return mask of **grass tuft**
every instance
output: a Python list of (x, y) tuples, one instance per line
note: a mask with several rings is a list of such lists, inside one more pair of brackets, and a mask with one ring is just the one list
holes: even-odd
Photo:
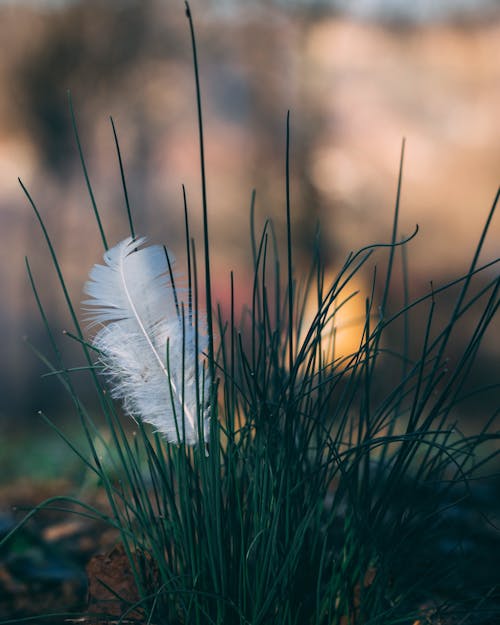
[[(332, 282), (326, 282), (318, 238), (307, 280), (300, 284), (293, 268), (290, 181), (290, 115), (286, 125), (286, 271), (283, 279), (275, 228), (268, 222), (258, 237), (253, 220), (254, 192), (252, 198), (250, 238), (254, 275), (252, 299), (242, 320), (236, 316), (234, 275), (229, 271), (231, 301), (228, 317), (212, 301), (202, 117), (196, 46), (191, 12), (186, 4), (193, 47), (198, 109), (203, 200), (205, 290), (209, 331), (212, 418), (208, 448), (168, 444), (139, 420), (131, 438), (95, 364), (95, 356), (80, 326), (47, 228), (31, 194), (22, 186), (41, 226), (74, 327), (66, 334), (80, 345), (102, 415), (91, 413), (73, 385), (74, 368), (66, 366), (44, 310), (29, 264), (27, 268), (35, 299), (52, 345), (52, 356), (41, 356), (49, 374), (57, 376), (72, 402), (84, 436), (79, 446), (43, 415), (96, 480), (106, 494), (107, 506), (103, 511), (71, 498), (53, 498), (41, 504), (26, 520), (41, 507), (75, 511), (105, 521), (118, 530), (140, 600), (123, 597), (122, 621), (139, 612), (144, 623), (178, 625), (384, 625), (421, 622), (477, 623), (494, 594), (494, 578), (463, 584), (457, 573), (467, 556), (468, 536), (458, 531), (453, 515), (473, 514), (478, 498), (475, 480), (485, 476), (497, 457), (497, 409), (478, 432), (466, 435), (456, 426), (456, 415), (467, 396), (463, 390), (487, 331), (499, 309), (500, 277), (490, 274), (498, 259), (479, 267), (480, 253), (499, 199), (497, 194), (467, 273), (411, 302), (406, 247), (415, 234), (398, 240), (398, 222), (404, 143), (391, 241), (352, 252)], [(377, 259), (370, 291), (365, 297), (365, 314), (358, 347), (348, 355), (335, 352), (338, 312), (356, 294), (350, 284)], [(183, 188), (190, 319), (200, 314), (196, 247), (190, 235), (186, 193)], [(78, 147), (103, 247), (107, 242), (83, 158), (73, 111), (70, 103)], [(394, 273), (400, 255), (404, 280), (404, 306), (396, 306), (392, 299)], [(135, 235), (116, 128), (112, 121), (131, 234)], [(411, 351), (409, 338), (416, 316), (425, 320), (417, 353)], [(450, 317), (438, 322), (442, 296), (458, 290)], [(447, 355), (458, 328), (462, 346), (451, 369)], [(305, 313), (311, 300), (315, 303), (312, 319)], [(461, 322), (472, 317), (466, 336)], [(107, 434), (96, 424), (103, 417)], [(198, 397), (200, 412), (206, 399)]]

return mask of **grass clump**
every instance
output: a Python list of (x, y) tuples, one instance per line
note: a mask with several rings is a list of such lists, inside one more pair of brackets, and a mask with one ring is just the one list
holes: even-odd
[[(391, 286), (399, 253), (413, 237), (398, 240), (399, 191), (391, 240), (350, 254), (332, 284), (327, 283), (318, 244), (306, 282), (298, 285), (293, 266), (289, 188), (289, 127), (287, 123), (286, 179), (287, 249), (285, 260), (277, 254), (279, 236), (270, 222), (258, 236), (252, 219), (251, 240), (254, 274), (252, 299), (242, 320), (237, 317), (233, 273), (228, 274), (232, 302), (227, 316), (211, 301), (210, 250), (202, 141), (205, 294), (208, 336), (205, 356), (210, 377), (210, 434), (206, 445), (171, 444), (143, 424), (139, 414), (134, 437), (127, 435), (119, 409), (108, 393), (93, 349), (80, 325), (49, 235), (35, 203), (25, 189), (41, 225), (75, 329), (69, 335), (80, 344), (109, 434), (104, 436), (73, 385), (73, 371), (63, 361), (30, 270), (33, 291), (52, 344), (53, 356), (43, 360), (69, 393), (82, 428), (84, 444), (79, 446), (56, 429), (106, 491), (107, 511), (65, 498), (52, 499), (42, 505), (63, 509), (66, 502), (79, 504), (79, 513), (103, 519), (117, 529), (137, 590), (137, 597), (121, 596), (122, 621), (139, 613), (141, 622), (174, 625), (357, 625), (425, 622), (425, 614), (436, 622), (476, 623), (493, 616), (485, 597), (494, 597), (494, 579), (475, 584), (456, 575), (464, 554), (464, 535), (455, 535), (451, 512), (475, 503), (474, 479), (485, 474), (496, 453), (495, 411), (478, 433), (464, 435), (454, 424), (456, 410), (464, 399), (463, 389), (485, 333), (498, 311), (500, 278), (494, 275), (477, 290), (476, 281), (499, 260), (479, 267), (480, 254), (498, 199), (497, 195), (467, 274), (395, 309), (391, 300)], [(335, 352), (336, 314), (353, 295), (351, 281), (371, 263), (375, 255), (385, 255), (383, 277), (374, 272), (358, 349), (339, 358)], [(185, 211), (188, 294), (183, 315), (197, 326), (204, 306), (198, 299), (198, 265)], [(448, 370), (447, 351), (462, 320), (480, 306), (481, 311), (462, 344), (455, 368)], [(418, 353), (413, 354), (406, 339), (396, 348), (390, 338), (402, 322), (407, 337), (416, 311), (425, 321)], [(452, 312), (444, 324), (436, 321), (440, 295), (459, 289)], [(108, 244), (80, 152), (104, 248)], [(312, 321), (303, 312), (312, 297), (316, 303)], [(136, 237), (123, 179), (131, 236)], [(197, 411), (201, 420), (206, 402), (199, 397)], [(200, 135), (202, 140), (202, 114), (198, 89)]]

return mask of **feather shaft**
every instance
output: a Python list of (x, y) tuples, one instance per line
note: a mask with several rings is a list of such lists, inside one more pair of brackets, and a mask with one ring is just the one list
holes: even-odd
[(120, 276), (125, 294), (142, 333), (146, 341), (153, 353), (160, 367), (172, 388), (173, 393), (174, 393), (183, 406), (183, 409), (188, 419), (190, 426), (195, 430), (195, 422), (191, 413), (177, 390), (175, 383), (167, 370), (149, 336), (138, 311), (131, 296), (127, 283), (126, 275), (124, 269), (125, 264), (120, 262)]

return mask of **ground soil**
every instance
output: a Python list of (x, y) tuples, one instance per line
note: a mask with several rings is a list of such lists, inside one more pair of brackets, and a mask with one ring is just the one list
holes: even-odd
[[(118, 533), (102, 523), (71, 512), (77, 508), (61, 502), (56, 505), (69, 508), (68, 512), (41, 510), (23, 526), (0, 553), (0, 622), (10, 619), (32, 617), (41, 614), (54, 615), (38, 622), (54, 624), (65, 622), (76, 622), (88, 624), (112, 623), (113, 619), (94, 619), (87, 615), (91, 612), (101, 612), (105, 609), (108, 614), (119, 614), (119, 606), (109, 602), (109, 592), (96, 582), (97, 576), (103, 578), (118, 590), (131, 597), (136, 590), (131, 585), (126, 560), (117, 553)], [(0, 490), (0, 535), (4, 536), (37, 504), (47, 498), (72, 492), (72, 485), (58, 480), (43, 484), (18, 482), (3, 486)], [(97, 499), (100, 495), (93, 493), (93, 500)], [(122, 580), (121, 584), (115, 584), (118, 577)]]
[[(104, 523), (75, 513), (77, 507), (59, 502), (59, 507), (67, 507), (68, 511), (41, 510), (26, 523), (0, 552), (0, 623), (10, 623), (14, 619), (28, 618), (31, 624), (61, 625), (65, 623), (77, 623), (85, 625), (111, 625), (118, 622), (120, 615), (139, 598), (127, 558), (117, 532)], [(489, 587), (488, 596), (480, 597), (472, 591), (468, 604), (472, 611), (477, 604), (477, 617), (469, 615), (466, 621), (452, 620), (443, 617), (433, 609), (432, 601), (428, 606), (422, 605), (422, 616), (412, 625), (493, 625), (500, 614), (500, 576), (498, 568), (499, 533), (494, 521), (498, 517), (500, 497), (497, 489), (483, 490), (491, 504), (488, 520), (481, 531), (478, 515), (466, 506), (455, 509), (460, 521), (453, 528), (466, 534), (475, 548), (464, 564), (456, 567), (455, 591), (460, 588)], [(31, 482), (15, 482), (0, 488), (0, 538), (6, 535), (36, 505), (45, 499), (74, 492), (74, 486), (61, 479), (42, 484)], [(87, 497), (88, 502), (102, 510), (106, 510), (106, 502), (101, 491), (98, 489)], [(142, 614), (131, 612), (127, 619), (119, 621), (124, 625), (143, 622)], [(448, 585), (437, 592), (453, 601), (453, 588)], [(452, 553), (442, 554), (436, 551), (436, 557), (454, 557)], [(464, 600), (463, 589), (455, 599)], [(40, 614), (51, 615), (40, 619)]]

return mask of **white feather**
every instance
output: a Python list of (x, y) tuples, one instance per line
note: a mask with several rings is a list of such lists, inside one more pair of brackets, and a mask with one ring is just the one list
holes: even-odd
[[(197, 444), (202, 437), (206, 442), (209, 432), (208, 402), (210, 389), (209, 377), (201, 354), (206, 348), (206, 330), (204, 317), (199, 314), (198, 333), (198, 354), (196, 350), (196, 327), (187, 310), (182, 316), (181, 304), (176, 309), (174, 289), (169, 277), (167, 256), (163, 247), (156, 245), (144, 247), (145, 238), (136, 239), (128, 238), (104, 254), (105, 265), (94, 265), (84, 291), (92, 298), (85, 301), (92, 326), (100, 326), (92, 341), (93, 346), (99, 351), (104, 373), (109, 377), (113, 397), (122, 399), (125, 411), (134, 418), (138, 417), (151, 424), (171, 442), (179, 442), (179, 438), (189, 445)], [(169, 255), (170, 265), (173, 266), (173, 257)], [(196, 382), (198, 369), (198, 389)]]

